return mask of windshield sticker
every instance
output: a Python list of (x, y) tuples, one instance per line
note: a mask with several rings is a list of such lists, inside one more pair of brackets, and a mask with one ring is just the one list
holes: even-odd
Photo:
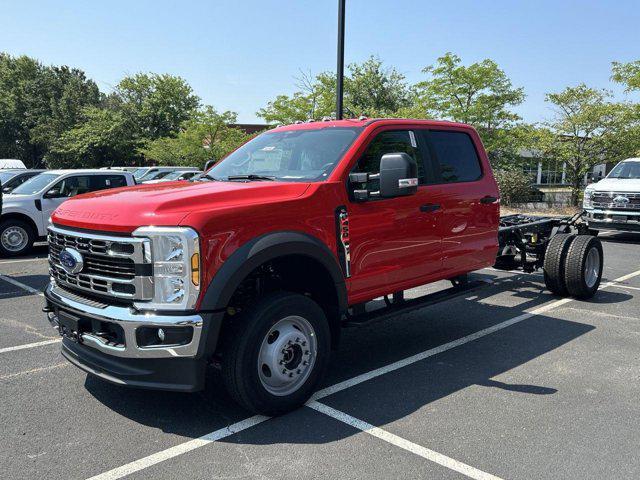
[(417, 144), (413, 130), (408, 132), (409, 133), (411, 145), (413, 148), (417, 148)]
[(275, 150), (276, 147), (274, 146), (266, 146), (262, 148), (262, 151), (271, 151)]

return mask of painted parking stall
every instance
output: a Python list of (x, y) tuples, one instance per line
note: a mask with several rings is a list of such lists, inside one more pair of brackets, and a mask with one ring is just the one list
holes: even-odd
[[(373, 465), (382, 460), (368, 453), (383, 452), (403, 462), (377, 469), (409, 477), (426, 474), (434, 478), (528, 478), (544, 471), (544, 460), (557, 461), (556, 455), (544, 448), (543, 430), (559, 441), (576, 445), (578, 450), (564, 449), (569, 457), (559, 470), (566, 478), (582, 478), (596, 467), (580, 450), (589, 451), (587, 443), (577, 440), (583, 431), (595, 435), (590, 422), (577, 421), (568, 431), (556, 431), (543, 406), (560, 416), (565, 408), (578, 409), (594, 399), (578, 394), (600, 384), (618, 392), (605, 413), (610, 420), (600, 424), (596, 445), (608, 438), (622, 453), (631, 447), (633, 422), (624, 400), (638, 394), (628, 376), (632, 374), (631, 344), (622, 339), (639, 331), (637, 289), (640, 272), (620, 269), (617, 255), (637, 252), (637, 245), (604, 241), (606, 257), (612, 259), (600, 292), (590, 303), (533, 294), (543, 289), (539, 278), (496, 272), (492, 285), (442, 306), (436, 305), (378, 325), (349, 331), (336, 359), (359, 359), (346, 378), (341, 378), (340, 365), (331, 364), (327, 386), (320, 389), (304, 410), (279, 418), (246, 416), (215, 390), (195, 395), (163, 397), (157, 393), (104, 387), (101, 381), (88, 381), (83, 373), (59, 362), (57, 339), (30, 341), (25, 331), (23, 341), (2, 349), (0, 358), (9, 364), (0, 377), (7, 399), (2, 424), (12, 425), (2, 445), (3, 451), (24, 436), (26, 454), (9, 453), (7, 471), (14, 478), (30, 478), (45, 470), (51, 478), (173, 478), (179, 471), (196, 476), (226, 459), (225, 471), (240, 474), (248, 468), (286, 479), (291, 470), (272, 470), (267, 463), (290, 457), (269, 446), (295, 444), (298, 460), (321, 472), (331, 459), (312, 453), (320, 449), (348, 464), (347, 453)], [(41, 299), (29, 280), (13, 283), (0, 278), (0, 288), (23, 293), (18, 298), (0, 298), (4, 316), (29, 323), (14, 312), (19, 308), (36, 313), (31, 304)], [(500, 447), (497, 438), (511, 438), (515, 444), (526, 438), (517, 428), (515, 417), (500, 415), (500, 403), (507, 399), (531, 428), (531, 443), (540, 445), (539, 451), (526, 457), (508, 447)], [(93, 448), (87, 443), (92, 436), (82, 433), (79, 425), (57, 422), (55, 403), (61, 401), (68, 405), (82, 405), (78, 412), (105, 435)], [(382, 359), (387, 363), (371, 368), (380, 358), (374, 355), (368, 360), (359, 353), (392, 337), (401, 338), (400, 325), (415, 342), (394, 344)], [(75, 438), (93, 452), (87, 465), (64, 461), (76, 448), (64, 441), (52, 449), (46, 446), (57, 438)], [(608, 470), (628, 479), (639, 469), (634, 461), (621, 462), (613, 450)], [(514, 359), (499, 370), (484, 370), (493, 377), (479, 381), (473, 372), (506, 358)], [(476, 437), (487, 420), (495, 421), (488, 445)], [(407, 356), (403, 352), (427, 341), (428, 336), (440, 342)], [(29, 275), (43, 275), (47, 264), (34, 259)], [(600, 346), (596, 360), (603, 366), (589, 369), (594, 341)], [(472, 408), (467, 421), (454, 413), (465, 405)], [(358, 468), (340, 472), (347, 478), (358, 477)], [(443, 389), (451, 393), (438, 398), (426, 392)], [(571, 406), (553, 400), (569, 395)], [(150, 402), (158, 409), (140, 416)], [(475, 318), (469, 315), (471, 302), (476, 302)], [(39, 431), (48, 431), (47, 440), (39, 441)], [(521, 353), (501, 352), (510, 345)], [(316, 434), (306, 431), (305, 425), (315, 425)], [(318, 447), (304, 448), (304, 438)], [(468, 441), (455, 441), (467, 431)], [(2, 273), (12, 279), (26, 276), (22, 270), (15, 277)], [(241, 462), (238, 451), (248, 454)], [(615, 428), (624, 419), (628, 426)], [(328, 470), (340, 473), (339, 465)], [(200, 420), (191, 417), (200, 410)], [(472, 383), (462, 381), (470, 374)], [(213, 407), (202, 410), (203, 402)], [(621, 436), (613, 441), (616, 429)], [(572, 386), (564, 390), (563, 381)]]

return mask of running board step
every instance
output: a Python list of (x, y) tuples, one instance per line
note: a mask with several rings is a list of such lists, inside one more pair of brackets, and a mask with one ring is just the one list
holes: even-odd
[(343, 327), (357, 327), (383, 320), (390, 316), (402, 314), (459, 297), (484, 286), (490, 285), (493, 282), (484, 280), (474, 280), (460, 286), (450, 288), (407, 300), (378, 309), (347, 318), (343, 323)]

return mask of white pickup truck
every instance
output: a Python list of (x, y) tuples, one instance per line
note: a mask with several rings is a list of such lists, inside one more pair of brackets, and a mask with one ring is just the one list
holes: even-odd
[(49, 218), (55, 209), (67, 199), (79, 194), (118, 187), (130, 186), (135, 184), (132, 174), (128, 172), (105, 170), (50, 170), (33, 177), (25, 182), (3, 198), (2, 211), (0, 218), (0, 256), (15, 256), (23, 254), (29, 251), (35, 241), (46, 236)]
[(636, 232), (640, 232), (640, 158), (631, 158), (618, 163), (605, 178), (598, 182), (590, 185), (585, 189), (583, 206), (587, 213), (587, 222), (592, 234), (596, 234), (601, 230), (610, 230)]

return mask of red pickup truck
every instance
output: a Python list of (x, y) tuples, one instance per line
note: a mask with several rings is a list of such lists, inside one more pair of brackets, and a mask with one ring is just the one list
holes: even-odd
[(276, 128), (260, 135), (236, 150), (195, 181), (136, 186), (89, 194), (69, 200), (54, 212), (49, 232), (51, 282), (45, 292), (47, 318), (63, 336), (62, 353), (73, 365), (115, 384), (189, 392), (203, 389), (206, 367), (217, 367), (231, 396), (250, 411), (277, 415), (303, 404), (317, 387), (327, 366), (331, 349), (337, 347), (342, 325), (371, 315), (365, 304), (383, 295), (390, 308), (412, 305), (403, 296), (403, 290), (448, 278), (457, 286), (464, 284), (466, 273), (493, 265), (521, 266), (528, 270), (543, 266), (545, 252), (554, 245), (548, 285), (554, 292), (587, 296), (596, 291), (586, 281), (587, 264), (574, 268), (574, 282), (565, 281), (569, 244), (581, 244), (572, 258), (595, 250), (600, 255), (589, 264), (600, 283), (602, 251), (596, 238), (585, 246), (574, 235), (550, 235), (573, 227), (571, 222), (531, 222), (535, 227), (525, 232), (513, 218), (499, 236), (499, 191), (477, 132), (467, 125), (447, 122), (391, 119), (363, 119), (304, 123)]

